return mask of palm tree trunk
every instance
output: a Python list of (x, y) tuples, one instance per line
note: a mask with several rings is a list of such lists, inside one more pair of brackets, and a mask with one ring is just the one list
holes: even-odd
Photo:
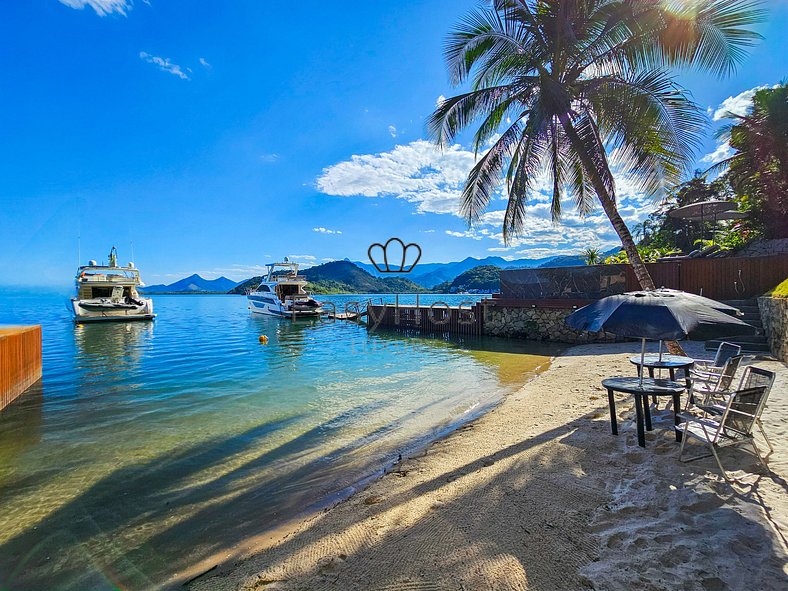
[(567, 115), (559, 116), (563, 127), (574, 149), (580, 158), (584, 168), (593, 185), (603, 209), (620, 239), (624, 250), (627, 254), (634, 273), (642, 289), (655, 289), (655, 285), (637, 250), (634, 240), (628, 228), (618, 212), (614, 199), (608, 192), (590, 156), (585, 150), (585, 146), (577, 133)]
[[(584, 169), (591, 180), (603, 209), (621, 240), (623, 248), (627, 254), (634, 273), (642, 289), (655, 289), (655, 285), (637, 250), (636, 245), (628, 228), (619, 213), (612, 197), (608, 192), (590, 156), (586, 151), (583, 143), (573, 126), (568, 116), (564, 115), (559, 118), (570, 142), (581, 160)], [(680, 355), (687, 355), (677, 341), (667, 341), (666, 345), (671, 354)]]

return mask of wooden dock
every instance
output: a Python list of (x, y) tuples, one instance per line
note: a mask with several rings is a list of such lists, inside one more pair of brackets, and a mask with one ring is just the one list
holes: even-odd
[(42, 377), (42, 335), (40, 326), (12, 326), (10, 327), (0, 327), (0, 411), (7, 406)]

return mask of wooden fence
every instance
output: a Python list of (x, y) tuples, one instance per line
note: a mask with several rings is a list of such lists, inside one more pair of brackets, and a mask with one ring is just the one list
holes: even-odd
[(0, 411), (4, 408), (42, 377), (42, 355), (41, 326), (25, 326), (23, 327), (14, 327), (0, 328)]
[(453, 307), (436, 304), (431, 306), (369, 305), (367, 309), (367, 326), (371, 331), (380, 328), (406, 331), (411, 330), (426, 333), (445, 333), (478, 336), (483, 335), (483, 309), (480, 301), (471, 306)]
[[(773, 256), (689, 259), (646, 264), (656, 286), (682, 290), (719, 300), (734, 299), (746, 299), (762, 295), (788, 277), (788, 255)], [(593, 300), (615, 294), (640, 289), (630, 265), (596, 265), (592, 266), (501, 270), (501, 298), (513, 300), (541, 300), (560, 299)]]
[[(773, 288), (788, 277), (788, 254), (762, 257), (742, 257), (699, 259), (691, 259), (673, 262), (653, 263), (646, 265), (657, 287), (666, 287), (703, 295), (717, 300), (746, 299), (759, 296)], [(627, 285), (630, 290), (638, 289), (639, 285), (630, 266), (626, 265)]]

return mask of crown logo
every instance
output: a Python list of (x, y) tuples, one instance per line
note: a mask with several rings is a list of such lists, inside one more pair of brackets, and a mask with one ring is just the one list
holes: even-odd
[[(368, 256), (370, 261), (377, 271), (381, 273), (410, 273), (422, 256), (422, 251), (419, 245), (415, 243), (406, 244), (400, 239), (395, 237), (388, 240), (385, 244), (377, 243), (373, 243), (368, 250)], [(405, 265), (409, 254), (416, 253), (415, 258), (412, 263)], [(382, 259), (383, 265), (378, 264)]]

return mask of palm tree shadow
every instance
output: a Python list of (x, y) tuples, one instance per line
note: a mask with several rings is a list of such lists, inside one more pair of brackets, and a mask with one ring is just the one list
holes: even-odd
[[(369, 453), (371, 442), (397, 428), (399, 419), (349, 440), (326, 456), (317, 451), (315, 442), (341, 440), (349, 417), (377, 410), (386, 401), (379, 400), (354, 407), (261, 454), (253, 452), (264, 440), (296, 423), (298, 416), (267, 422), (229, 438), (216, 438), (156, 459), (115, 470), (42, 520), (36, 527), (29, 529), (0, 545), (0, 589), (94, 589), (115, 588), (120, 585), (135, 589), (158, 588), (172, 575), (233, 546), (237, 542), (266, 531), (303, 512), (349, 494), (358, 484), (359, 475), (367, 476), (382, 468), (380, 454)], [(434, 400), (415, 411), (423, 414), (442, 400)], [(225, 470), (225, 464), (242, 455), (244, 460)]]

